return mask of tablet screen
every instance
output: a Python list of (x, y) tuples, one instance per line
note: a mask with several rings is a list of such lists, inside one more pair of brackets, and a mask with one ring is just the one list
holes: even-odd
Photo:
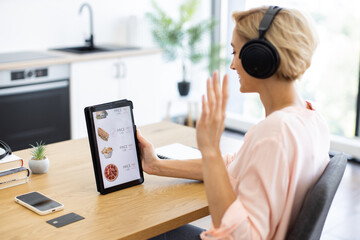
[(125, 106), (121, 107), (115, 108), (100, 111), (92, 112), (96, 136), (97, 145), (104, 187), (105, 189), (135, 180), (140, 179), (139, 162), (137, 156), (137, 151), (135, 142), (134, 131), (130, 106)]

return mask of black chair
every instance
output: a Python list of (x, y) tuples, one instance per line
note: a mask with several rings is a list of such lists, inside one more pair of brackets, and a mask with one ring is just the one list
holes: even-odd
[(316, 240), (320, 239), (324, 224), (330, 207), (336, 192), (343, 176), (347, 162), (347, 158), (345, 154), (341, 153), (332, 157), (328, 165), (319, 179), (306, 195), (304, 202), (297, 219), (292, 229), (288, 233), (287, 239), (294, 240)]

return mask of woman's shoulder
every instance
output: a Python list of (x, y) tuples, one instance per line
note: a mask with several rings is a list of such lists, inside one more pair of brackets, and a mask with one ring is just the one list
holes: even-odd
[(269, 137), (270, 136), (277, 136), (286, 126), (292, 117), (291, 114), (285, 111), (280, 110), (271, 114), (263, 120), (258, 123), (254, 129), (254, 132), (259, 133), (260, 135)]
[(318, 112), (314, 110), (304, 109), (297, 107), (286, 107), (286, 108), (276, 111), (271, 114), (263, 120), (259, 122), (253, 130), (257, 135), (265, 138), (270, 137), (274, 138), (278, 138), (282, 136), (291, 134), (291, 135), (295, 132), (302, 131), (306, 128), (311, 128), (325, 126), (326, 123)]

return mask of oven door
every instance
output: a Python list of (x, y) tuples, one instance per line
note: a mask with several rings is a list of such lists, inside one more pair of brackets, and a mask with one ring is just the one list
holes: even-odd
[(38, 84), (0, 89), (0, 138), (6, 142), (14, 151), (30, 147), (29, 143), (33, 145), (37, 142), (43, 141), (47, 144), (70, 139), (69, 93), (69, 80), (63, 80), (61, 81), (51, 82)]

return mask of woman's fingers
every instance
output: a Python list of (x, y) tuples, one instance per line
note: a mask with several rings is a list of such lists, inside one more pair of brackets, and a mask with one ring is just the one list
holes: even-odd
[(213, 74), (212, 85), (213, 85), (213, 89), (215, 97), (215, 108), (216, 114), (219, 114), (219, 111), (221, 111), (222, 97), (219, 80), (218, 79), (218, 74), (216, 70)]
[(212, 84), (214, 93), (215, 93), (215, 97), (217, 100), (220, 96), (221, 92), (220, 93), (220, 88), (218, 79), (218, 75), (216, 71), (213, 74)]
[(144, 137), (142, 135), (139, 129), (137, 129), (137, 135), (138, 141), (141, 146), (145, 148), (146, 147), (152, 147), (151, 143)]
[(137, 137), (139, 141), (139, 142), (146, 143), (147, 141), (142, 135), (139, 129), (137, 129)]
[(208, 79), (207, 82), (207, 103), (204, 95), (202, 100), (203, 108), (203, 113), (205, 110), (205, 115), (208, 117), (214, 117), (219, 118), (216, 120), (219, 120), (225, 116), (226, 108), (228, 97), (228, 75), (224, 75), (223, 81), (222, 88), (218, 80), (218, 73), (214, 71), (213, 75), (212, 80)]
[(212, 86), (210, 80), (210, 78), (208, 78), (207, 81), (207, 100), (209, 104), (209, 106), (212, 106), (214, 101)]
[(202, 111), (201, 116), (197, 124), (197, 140), (199, 148), (205, 148), (213, 145), (214, 144), (219, 144), (216, 142), (220, 141), (221, 134), (224, 128), (224, 124), (226, 105), (228, 97), (228, 76), (225, 74), (222, 88), (218, 79), (218, 73), (214, 72), (212, 79), (207, 79), (207, 94), (202, 96)]
[(141, 134), (139, 129), (137, 129), (136, 133), (137, 131), (137, 136), (139, 143), (142, 143), (143, 139), (143, 138)]
[(204, 94), (202, 97), (202, 112), (201, 116), (200, 121), (203, 122), (207, 121), (209, 112), (209, 107), (207, 101), (206, 103), (206, 98)]
[(229, 94), (228, 93), (228, 76), (227, 73), (224, 77), (222, 87), (222, 104), (221, 109), (222, 107), (222, 112), (224, 115), (226, 111), (226, 107)]

